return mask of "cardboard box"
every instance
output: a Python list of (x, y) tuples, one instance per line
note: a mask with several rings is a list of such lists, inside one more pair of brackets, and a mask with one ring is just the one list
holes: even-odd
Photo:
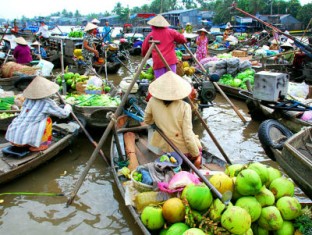
[(237, 50), (233, 50), (232, 52), (232, 56), (239, 57), (247, 57), (248, 54), (247, 51)]

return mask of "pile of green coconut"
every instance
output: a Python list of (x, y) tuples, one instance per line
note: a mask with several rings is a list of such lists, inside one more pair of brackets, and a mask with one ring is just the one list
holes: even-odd
[[(294, 196), (295, 188), (293, 181), (281, 173), (278, 169), (259, 163), (253, 163), (249, 164), (234, 164), (227, 167), (225, 171), (213, 175), (208, 179), (222, 194), (228, 191), (233, 193), (232, 200), (226, 204), (219, 199), (214, 197), (210, 189), (205, 184), (190, 184), (186, 186), (180, 194), (176, 194), (162, 203), (157, 205), (149, 205), (144, 208), (141, 214), (141, 219), (144, 225), (150, 230), (152, 234), (173, 235), (229, 234), (246, 235), (266, 235), (270, 234), (281, 235), (305, 234), (303, 229), (312, 231), (311, 208), (303, 208), (296, 197)], [(309, 221), (305, 224), (299, 223), (301, 221)]]

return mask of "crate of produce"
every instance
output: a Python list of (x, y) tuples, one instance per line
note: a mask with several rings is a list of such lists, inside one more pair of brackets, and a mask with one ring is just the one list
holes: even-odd
[(239, 57), (247, 57), (248, 53), (247, 55), (247, 51), (241, 50), (233, 50), (232, 52), (232, 56)]

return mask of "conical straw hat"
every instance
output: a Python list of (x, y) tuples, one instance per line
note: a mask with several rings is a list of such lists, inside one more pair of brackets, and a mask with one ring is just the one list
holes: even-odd
[(289, 47), (293, 48), (293, 46), (288, 42), (286, 42), (282, 44), (281, 47)]
[(35, 46), (40, 46), (41, 44), (37, 41), (34, 42), (30, 45)]
[(27, 41), (22, 37), (19, 37), (15, 39), (15, 42), (22, 45), (28, 45)]
[(169, 27), (170, 25), (166, 19), (161, 15), (158, 15), (156, 16), (152, 19), (147, 22), (147, 24), (158, 27)]
[(92, 30), (96, 28), (98, 28), (98, 26), (92, 23), (88, 22), (88, 23), (85, 28), (84, 31), (86, 32)]
[(90, 22), (94, 24), (99, 24), (101, 22), (95, 18)]
[(149, 91), (152, 96), (159, 99), (164, 100), (172, 101), (173, 100), (178, 100), (182, 99), (186, 97), (190, 94), (192, 89), (190, 84), (185, 80), (178, 75), (171, 71), (169, 71), (164, 74), (158, 78), (149, 85)]
[(24, 91), (23, 94), (24, 97), (30, 99), (40, 99), (48, 97), (56, 93), (59, 89), (59, 85), (43, 77), (37, 75), (27, 87)]
[(204, 28), (199, 29), (197, 32), (206, 32), (204, 33), (208, 34), (208, 31)]

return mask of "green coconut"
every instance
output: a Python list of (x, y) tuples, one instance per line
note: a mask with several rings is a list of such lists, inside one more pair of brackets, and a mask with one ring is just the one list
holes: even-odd
[(191, 228), (187, 230), (182, 234), (185, 235), (205, 235), (207, 234), (200, 229), (198, 228)]
[(180, 222), (176, 223), (175, 223), (170, 226), (166, 233), (166, 235), (182, 235), (185, 231), (189, 229), (189, 226), (184, 223)]
[(294, 183), (289, 179), (284, 177), (280, 177), (272, 181), (272, 182), (270, 185), (269, 189), (274, 195), (276, 200), (284, 196), (294, 196), (294, 192), (295, 188)]
[(181, 196), (182, 199), (186, 198), (191, 208), (200, 211), (207, 210), (210, 206), (212, 204), (213, 198), (212, 194), (210, 190), (207, 186), (202, 184), (200, 185), (195, 185), (191, 184), (184, 188), (184, 189)]
[(274, 230), (274, 235), (293, 235), (295, 231), (293, 223), (290, 221), (284, 221), (282, 227), (279, 229), (275, 231)]
[(250, 228), (242, 235), (253, 235), (253, 232), (251, 228)]
[(244, 168), (244, 165), (242, 164), (231, 164), (233, 165), (228, 165), (225, 170), (225, 174), (226, 174), (231, 177), (236, 177), (240, 171)]
[(251, 225), (251, 217), (248, 212), (244, 209), (240, 207), (236, 206), (231, 206), (226, 209), (223, 213), (221, 217), (221, 223), (222, 227), (223, 227), (232, 233), (237, 234), (243, 234), (248, 231)]
[(262, 185), (261, 179), (257, 172), (251, 169), (245, 169), (241, 171), (236, 178), (235, 185), (235, 190), (239, 191), (237, 192), (245, 196), (254, 195), (260, 192)]
[(157, 230), (163, 227), (165, 223), (164, 217), (163, 217), (162, 213), (162, 209), (161, 207), (147, 206), (143, 209), (141, 216), (141, 219), (144, 225), (150, 230)]
[(268, 181), (266, 183), (266, 187), (269, 187), (273, 180), (277, 179), (278, 178), (282, 177), (282, 175), (281, 171), (280, 171), (277, 169), (273, 167), (269, 167), (267, 168), (268, 174)]
[(277, 230), (281, 228), (283, 224), (283, 219), (281, 214), (279, 210), (274, 206), (270, 206), (262, 208), (261, 214), (258, 220), (258, 222), (259, 226), (265, 229), (270, 231), (273, 230)]
[(284, 196), (277, 200), (276, 205), (276, 206), (279, 210), (284, 220), (291, 220), (295, 219), (299, 216), (301, 215), (301, 205), (298, 200), (298, 199), (294, 197)]
[(275, 198), (273, 193), (268, 189), (267, 189), (265, 185), (263, 185), (263, 186), (260, 191), (260, 192), (255, 195), (255, 197), (261, 205), (263, 207), (274, 205), (275, 201)]
[(256, 171), (260, 177), (261, 179), (261, 181), (263, 185), (269, 180), (268, 167), (268, 166), (258, 162), (254, 162), (254, 163), (249, 164), (248, 169), (251, 169)]
[(260, 216), (262, 208), (260, 203), (259, 203), (255, 197), (251, 196), (247, 196), (239, 198), (236, 202), (235, 205), (245, 209), (249, 214), (251, 217), (251, 222), (253, 222), (257, 220)]

